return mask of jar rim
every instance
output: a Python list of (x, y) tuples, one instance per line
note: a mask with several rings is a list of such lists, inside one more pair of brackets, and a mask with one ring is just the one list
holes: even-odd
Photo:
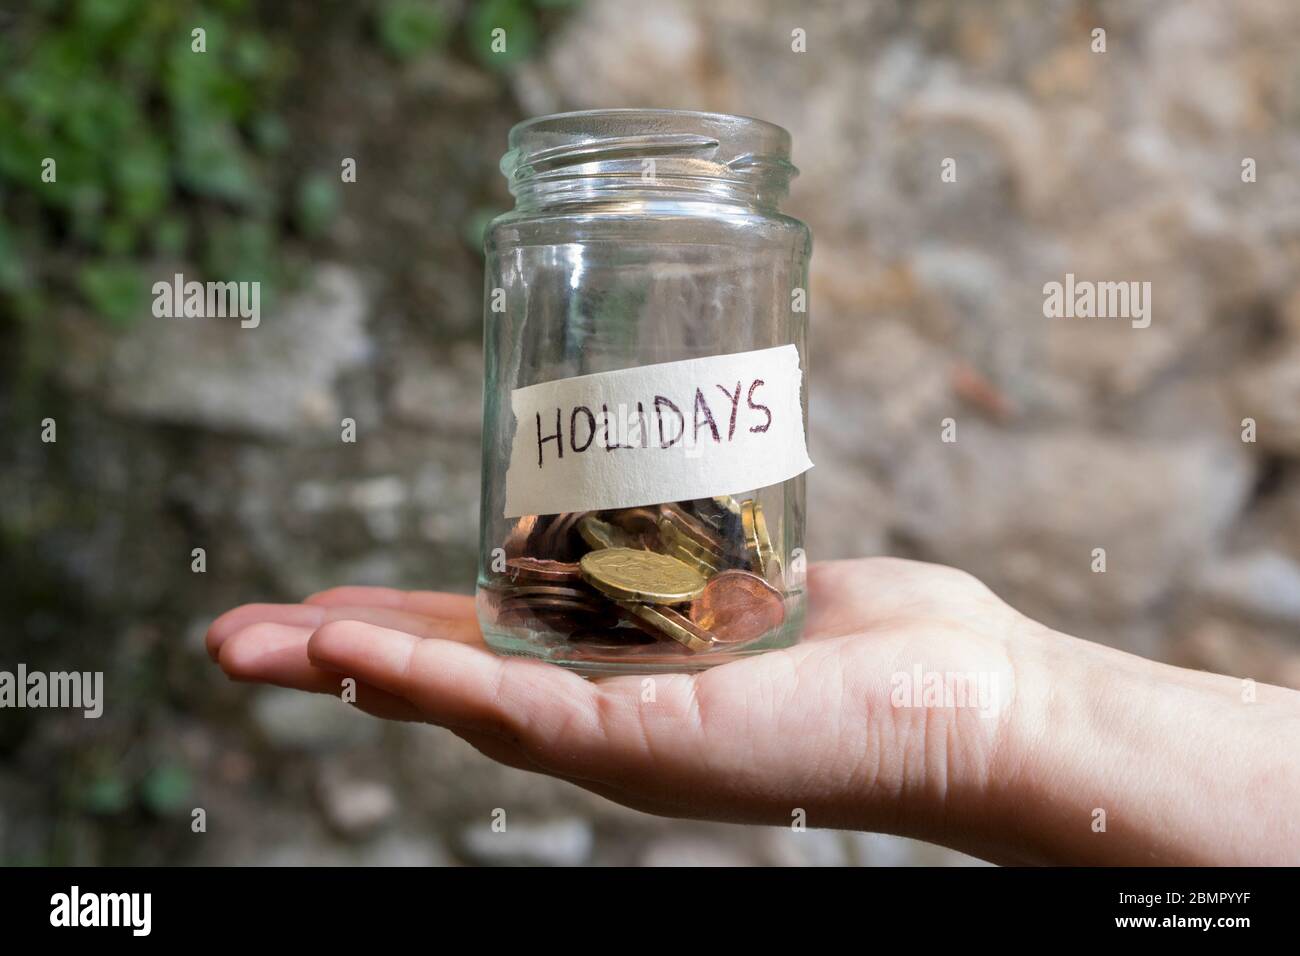
[(528, 118), (517, 123), (510, 129), (508, 141), (511, 148), (520, 147), (528, 134), (548, 133), (581, 135), (586, 128), (591, 139), (617, 134), (617, 124), (623, 121), (638, 121), (642, 131), (649, 126), (656, 128), (680, 127), (673, 132), (724, 132), (733, 135), (747, 135), (768, 147), (763, 153), (789, 158), (790, 134), (783, 127), (765, 120), (745, 115), (669, 108), (649, 108), (629, 107), (568, 111)]
[(516, 196), (563, 181), (571, 186), (575, 179), (603, 178), (627, 186), (635, 182), (641, 164), (651, 160), (668, 188), (739, 189), (773, 197), (783, 195), (790, 179), (799, 172), (790, 161), (791, 136), (783, 127), (758, 118), (724, 113), (659, 108), (615, 108), (564, 112), (531, 118), (514, 125), (500, 167)]

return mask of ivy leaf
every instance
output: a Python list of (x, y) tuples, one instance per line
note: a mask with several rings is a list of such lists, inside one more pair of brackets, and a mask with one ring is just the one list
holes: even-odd
[(169, 179), (166, 153), (156, 141), (141, 139), (132, 145), (121, 149), (117, 155), (114, 167), (117, 205), (124, 215), (136, 222), (152, 217), (161, 211), (168, 197)]
[(181, 184), (199, 194), (243, 205), (251, 205), (258, 197), (258, 188), (255, 176), (233, 125), (215, 116), (181, 121), (178, 133), (178, 159), (177, 178)]
[(22, 288), (26, 282), (26, 275), (23, 262), (19, 251), (9, 235), (3, 222), (0, 220), (0, 290), (9, 291), (16, 291)]
[[(532, 55), (538, 41), (538, 31), (532, 9), (520, 0), (486, 0), (474, 7), (468, 25), (470, 42), (476, 56), (484, 65), (497, 70), (509, 70)], [(504, 43), (504, 50), (494, 50), (494, 33), (497, 29), (505, 32), (496, 35), (500, 43)]]
[(120, 775), (108, 774), (92, 780), (80, 794), (80, 803), (91, 813), (106, 815), (120, 813), (129, 806), (130, 798), (129, 789)]
[(177, 764), (167, 764), (150, 771), (143, 782), (140, 795), (146, 807), (161, 816), (171, 815), (183, 808), (192, 790), (192, 782), (190, 774), (184, 767)]
[(129, 327), (143, 314), (147, 301), (145, 280), (138, 266), (133, 263), (122, 260), (109, 260), (102, 262), (93, 262), (82, 266), (77, 275), (77, 287), (88, 303), (108, 322), (120, 328)]
[(303, 179), (297, 191), (295, 214), (295, 221), (305, 236), (318, 237), (324, 234), (337, 216), (340, 200), (338, 188), (330, 178), (322, 174), (312, 174)]
[(436, 48), (442, 47), (447, 42), (450, 32), (449, 24), (443, 12), (438, 6), (418, 0), (389, 0), (379, 12), (377, 20), (377, 31), (382, 44), (391, 55), (400, 60), (411, 60)]

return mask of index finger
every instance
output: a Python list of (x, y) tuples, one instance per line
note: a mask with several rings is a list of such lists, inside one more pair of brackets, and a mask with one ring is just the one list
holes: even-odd
[(429, 617), (451, 620), (473, 618), (477, 612), (474, 596), (446, 592), (424, 591), (410, 591), (387, 587), (359, 586), (337, 586), (311, 595), (304, 600), (304, 604), (326, 606), (362, 606), (400, 610)]
[(308, 656), (314, 665), (349, 675), (413, 702), (433, 722), (453, 729), (484, 733), (514, 743), (541, 769), (563, 776), (597, 780), (639, 778), (651, 764), (694, 756), (698, 725), (692, 678), (686, 675), (658, 676), (657, 706), (642, 708), (640, 681), (623, 678), (595, 683), (547, 662), (499, 656), (481, 648), (445, 640), (427, 639), (355, 621), (337, 621), (319, 627), (308, 642)]

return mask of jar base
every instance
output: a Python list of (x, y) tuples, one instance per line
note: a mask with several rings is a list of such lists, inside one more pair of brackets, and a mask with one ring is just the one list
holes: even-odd
[(647, 674), (697, 673), (717, 666), (797, 644), (803, 625), (801, 609), (780, 627), (761, 638), (736, 649), (695, 654), (679, 653), (663, 643), (629, 648), (613, 652), (604, 652), (575, 643), (557, 641), (553, 638), (531, 638), (525, 630), (501, 628), (484, 623), (483, 632), (486, 645), (497, 654), (541, 660), (558, 665), (586, 677)]

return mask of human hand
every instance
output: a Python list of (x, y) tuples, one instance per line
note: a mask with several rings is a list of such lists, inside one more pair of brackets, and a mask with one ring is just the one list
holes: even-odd
[[(1236, 682), (1159, 665), (1057, 634), (1016, 612), (964, 571), (907, 561), (877, 558), (815, 565), (808, 574), (810, 614), (803, 643), (690, 675), (620, 676), (590, 681), (544, 662), (495, 656), (482, 645), (471, 597), (364, 587), (336, 587), (297, 605), (245, 605), (221, 616), (208, 631), (208, 650), (230, 677), (338, 695), (344, 676), (356, 679), (356, 705), (376, 716), (441, 724), (502, 763), (563, 778), (627, 806), (662, 815), (787, 825), (802, 810), (808, 826), (854, 828), (912, 835), (1004, 862), (1260, 862), (1259, 853), (1295, 862), (1300, 841), (1283, 800), (1275, 815), (1291, 840), (1223, 843), (1223, 803), (1206, 819), (1196, 800), (1224, 789), (1203, 778), (1207, 760), (1224, 759), (1244, 773), (1270, 773), (1293, 802), (1300, 789), (1298, 693), (1260, 686), (1259, 700), (1246, 711)], [(963, 703), (920, 701), (909, 692), (918, 673), (973, 679), (987, 694)], [(1186, 723), (1199, 715), (1217, 730), (1187, 741)], [(1278, 731), (1290, 735), (1291, 750), (1270, 744)], [(1111, 819), (1105, 833), (1096, 830), (1097, 808)], [(1184, 824), (1164, 818), (1164, 808), (1185, 813)], [(1233, 786), (1217, 799), (1244, 804)], [(1267, 800), (1249, 805), (1271, 817), (1275, 808)]]

